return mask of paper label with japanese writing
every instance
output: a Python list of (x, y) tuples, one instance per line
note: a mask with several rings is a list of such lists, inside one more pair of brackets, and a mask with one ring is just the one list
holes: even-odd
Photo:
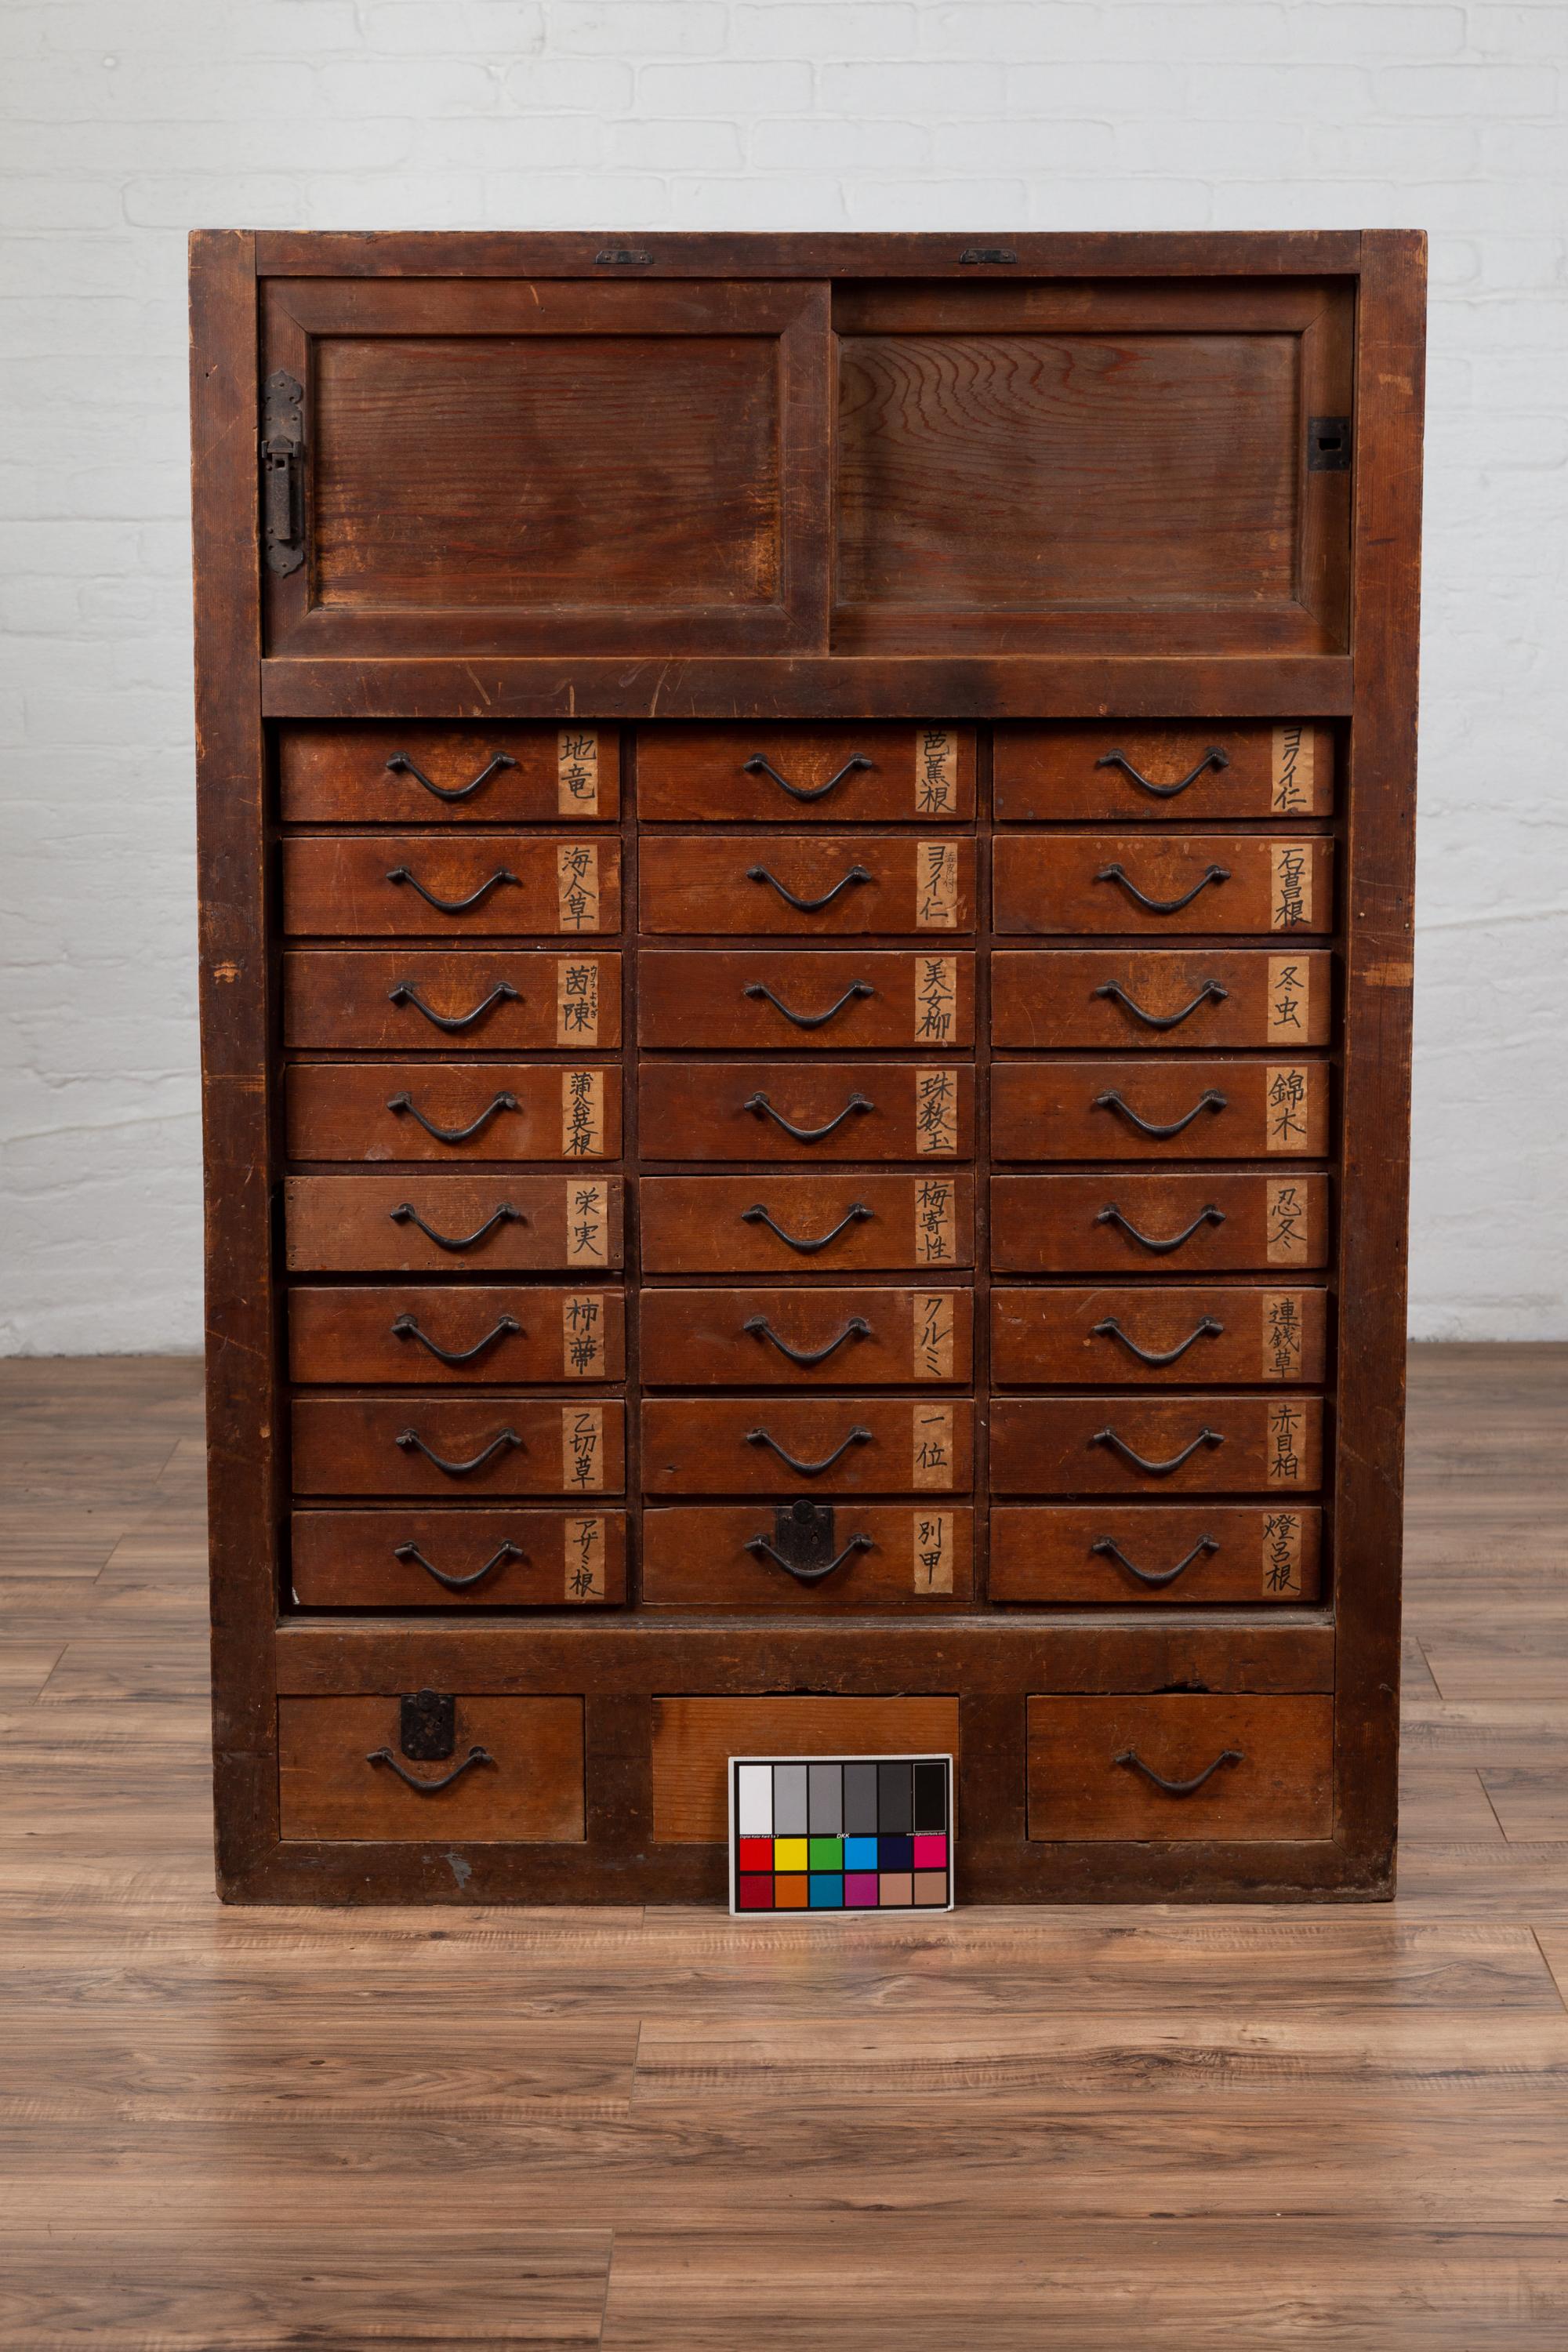
[(1272, 738), (1270, 812), (1284, 814), (1313, 813), (1316, 807), (1314, 789), (1314, 759), (1315, 730), (1310, 726), (1276, 726)]
[(1264, 1294), (1261, 1300), (1263, 1378), (1269, 1380), (1294, 1380), (1301, 1377), (1303, 1359), (1303, 1299), (1300, 1294)]
[(557, 767), (559, 814), (595, 817), (599, 813), (598, 777), (598, 740), (595, 730), (564, 728), (558, 732)]
[(911, 1480), (917, 1489), (950, 1490), (954, 1484), (953, 1413), (950, 1405), (917, 1404), (912, 1410)]
[(950, 1380), (952, 1376), (955, 1312), (955, 1300), (952, 1294), (928, 1294), (915, 1293), (912, 1303), (913, 1336), (911, 1368), (917, 1380)]
[(605, 1520), (599, 1517), (573, 1515), (565, 1520), (563, 1529), (564, 1576), (563, 1597), (570, 1603), (605, 1599), (606, 1592), (605, 1571), (606, 1547)]
[(1305, 1483), (1306, 1468), (1301, 1448), (1306, 1421), (1304, 1408), (1293, 1402), (1283, 1400), (1268, 1407), (1265, 1475), (1269, 1486), (1298, 1486)]
[(1265, 1105), (1266, 1149), (1272, 1152), (1303, 1152), (1309, 1148), (1313, 1073), (1307, 1066), (1268, 1066), (1265, 1071)]
[(952, 1513), (917, 1512), (913, 1516), (913, 1590), (921, 1594), (951, 1594), (953, 1588), (953, 1521)]
[(957, 1112), (958, 1078), (955, 1070), (940, 1069), (920, 1069), (915, 1072), (915, 1150), (921, 1156), (955, 1153), (958, 1142)]
[(564, 932), (594, 932), (599, 928), (598, 847), (594, 844), (558, 844), (557, 847), (558, 928)]
[(1270, 1264), (1307, 1263), (1310, 1254), (1309, 1201), (1307, 1188), (1300, 1180), (1268, 1181), (1265, 1192), (1266, 1254)]
[(956, 958), (952, 956), (917, 956), (914, 961), (914, 1042), (938, 1047), (950, 1046), (954, 1041), (956, 1016)]
[(929, 1178), (913, 1180), (913, 1237), (915, 1256), (921, 1265), (952, 1265), (955, 1260), (955, 1236), (954, 1182), (950, 1179)]
[(604, 1377), (605, 1365), (605, 1297), (599, 1294), (578, 1294), (566, 1296), (563, 1303), (563, 1370), (564, 1377), (595, 1379)]
[(570, 1265), (604, 1267), (608, 1265), (608, 1229), (607, 1186), (603, 1182), (574, 1182), (568, 1183), (565, 1193), (567, 1260)]
[(954, 730), (927, 727), (917, 731), (915, 773), (915, 815), (920, 816), (944, 816), (957, 814), (958, 737)]
[(921, 843), (916, 844), (916, 919), (918, 928), (955, 929), (958, 921), (958, 848), (955, 843)]
[(1269, 928), (1276, 932), (1311, 927), (1313, 912), (1313, 848), (1310, 843), (1274, 843), (1269, 844), (1270, 875)]
[(1278, 1043), (1288, 1049), (1289, 1044), (1305, 1045), (1309, 1040), (1310, 962), (1305, 954), (1292, 958), (1268, 958), (1265, 1036), (1268, 1043)]
[(603, 1156), (605, 1149), (604, 1120), (605, 1073), (601, 1070), (563, 1070), (561, 1076), (563, 1156), (571, 1159)]
[(604, 1487), (603, 1439), (604, 1408), (598, 1405), (579, 1407), (567, 1405), (562, 1408), (562, 1483), (568, 1491), (598, 1491)]
[(1300, 1513), (1283, 1511), (1265, 1513), (1262, 1536), (1262, 1591), (1265, 1597), (1300, 1596), (1302, 1589), (1300, 1572), (1302, 1526)]
[(556, 960), (556, 1042), (559, 1046), (595, 1046), (598, 1044), (600, 965), (595, 958), (561, 958)]

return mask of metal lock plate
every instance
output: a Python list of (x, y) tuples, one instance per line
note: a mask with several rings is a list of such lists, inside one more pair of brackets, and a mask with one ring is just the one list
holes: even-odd
[(400, 1715), (400, 1744), (403, 1756), (410, 1760), (437, 1761), (451, 1759), (456, 1744), (456, 1696), (427, 1689), (402, 1697)]

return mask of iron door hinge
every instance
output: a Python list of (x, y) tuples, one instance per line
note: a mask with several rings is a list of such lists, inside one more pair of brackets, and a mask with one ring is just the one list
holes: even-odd
[(303, 427), (303, 386), (284, 370), (270, 374), (264, 383), (261, 447), (264, 556), (269, 570), (280, 575), (290, 574), (304, 563)]

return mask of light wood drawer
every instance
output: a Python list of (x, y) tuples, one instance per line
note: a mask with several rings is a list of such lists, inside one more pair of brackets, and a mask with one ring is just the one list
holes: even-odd
[(1275, 954), (1258, 950), (1056, 950), (996, 953), (992, 960), (992, 1043), (1002, 1047), (1129, 1049), (1277, 1048), (1288, 1052), (1329, 1043), (1331, 1034), (1331, 960), (1327, 952), (1296, 949)]
[(959, 1756), (959, 1705), (956, 1696), (769, 1696), (726, 1697), (656, 1696), (652, 1740), (654, 1836), (657, 1843), (723, 1843), (727, 1832), (727, 1765), (731, 1755), (776, 1756), (942, 1754)]
[(644, 1048), (691, 1047), (778, 1051), (918, 1048), (935, 1053), (973, 1045), (973, 954), (936, 951), (776, 951), (645, 950), (638, 957), (639, 1035)]
[(584, 1509), (433, 1510), (405, 1507), (373, 1510), (301, 1510), (292, 1516), (290, 1572), (294, 1601), (305, 1608), (480, 1609), (522, 1607), (575, 1607), (622, 1602), (626, 1597), (626, 1522), (623, 1511)]
[(292, 936), (416, 937), (566, 934), (576, 938), (617, 931), (620, 922), (618, 839), (530, 839), (510, 834), (313, 836), (286, 840), (282, 848), (283, 929)]
[(1325, 1839), (1332, 1833), (1332, 1700), (1328, 1695), (1033, 1695), (1027, 1700), (1028, 1835), (1034, 1842)]
[(666, 726), (643, 730), (637, 737), (637, 803), (642, 822), (753, 822), (773, 826), (845, 823), (952, 822), (970, 818), (974, 809), (974, 730), (943, 724), (770, 725), (748, 723), (737, 727)]
[(1281, 1289), (1218, 1285), (1186, 1286), (1005, 1288), (992, 1292), (992, 1375), (997, 1384), (1191, 1384), (1195, 1381), (1230, 1384), (1321, 1382), (1325, 1375), (1327, 1297), (1321, 1288)]
[(970, 1602), (973, 1593), (973, 1510), (937, 1500), (927, 1504), (841, 1504), (834, 1510), (832, 1543), (841, 1563), (828, 1574), (802, 1582), (773, 1556), (795, 1557), (779, 1546), (778, 1513), (767, 1504), (650, 1509), (643, 1520), (643, 1601), (650, 1609), (704, 1609), (814, 1616), (889, 1609), (920, 1610)]
[(647, 1160), (751, 1162), (950, 1160), (973, 1152), (973, 1068), (969, 1065), (912, 1066), (862, 1061), (804, 1064), (648, 1061), (639, 1067), (641, 1156)]
[(999, 1273), (1069, 1272), (1181, 1276), (1210, 1270), (1267, 1270), (1279, 1278), (1328, 1263), (1329, 1180), (1325, 1175), (1230, 1173), (1130, 1173), (1119, 1171), (1110, 1174), (997, 1175), (991, 1182), (992, 1264)]
[(544, 1399), (491, 1393), (482, 1398), (413, 1395), (391, 1399), (301, 1397), (292, 1405), (293, 1484), (300, 1495), (468, 1497), (474, 1495), (504, 1496), (569, 1494), (589, 1500), (624, 1491), (624, 1404), (618, 1401)]
[(1310, 723), (1200, 721), (1152, 725), (1117, 720), (1089, 724), (1051, 724), (999, 727), (994, 736), (994, 805), (997, 821), (1064, 820), (1158, 823), (1325, 816), (1332, 812), (1334, 793), (1334, 745), (1331, 729)]
[(1292, 1393), (1266, 1397), (1189, 1393), (1180, 1397), (1087, 1396), (994, 1400), (992, 1410), (991, 1482), (998, 1494), (1163, 1496), (1173, 1493), (1258, 1493), (1295, 1498), (1319, 1487), (1322, 1467), (1321, 1399)]
[(296, 1382), (474, 1386), (479, 1383), (619, 1380), (625, 1376), (625, 1292), (447, 1283), (437, 1286), (293, 1287), (289, 1294), (289, 1374)]
[(286, 1120), (289, 1155), (297, 1160), (574, 1161), (618, 1158), (621, 1146), (621, 1075), (618, 1067), (469, 1061), (465, 1063), (312, 1063), (293, 1065), (286, 1076)]
[(1300, 1159), (1324, 1157), (1330, 1144), (1330, 1065), (1321, 1057), (1300, 1055), (1276, 1061), (1141, 1059), (997, 1063), (993, 1069), (993, 1151), (999, 1160), (1224, 1160), (1279, 1155)]
[(714, 1495), (960, 1494), (973, 1485), (973, 1403), (969, 1399), (924, 1398), (913, 1402), (873, 1396), (647, 1399), (642, 1408), (644, 1486), (652, 1496)]
[(647, 835), (639, 845), (641, 929), (653, 934), (829, 936), (923, 934), (935, 938), (970, 932), (973, 926), (973, 842), (967, 837), (926, 841), (888, 836), (802, 837), (778, 835), (761, 840), (714, 835)]
[(589, 1053), (621, 1043), (619, 954), (549, 955), (505, 950), (292, 950), (284, 956), (284, 1045), (293, 1048), (498, 1053), (557, 1049)]
[(580, 1842), (584, 1837), (583, 1706), (580, 1698), (457, 1696), (454, 1752), (449, 1761), (406, 1759), (400, 1751), (401, 1699), (397, 1696), (282, 1697), (278, 1702), (280, 1832), (285, 1840)]
[(991, 1513), (989, 1591), (994, 1602), (1063, 1605), (1247, 1605), (1312, 1602), (1320, 1596), (1321, 1512), (1318, 1506), (1278, 1505), (1193, 1505), (999, 1506)]
[(994, 929), (999, 933), (1185, 933), (1283, 936), (1333, 929), (1333, 843), (1321, 836), (1049, 834), (996, 837), (994, 852)]
[(910, 1177), (857, 1172), (836, 1175), (644, 1177), (639, 1183), (643, 1267), (650, 1273), (718, 1273), (948, 1269), (968, 1265), (973, 1260), (973, 1179), (958, 1173)]
[(284, 1185), (287, 1262), (293, 1272), (564, 1271), (585, 1283), (622, 1265), (624, 1192), (622, 1179), (581, 1171), (574, 1177), (488, 1175), (318, 1176), (289, 1179)]
[(822, 1288), (662, 1288), (640, 1294), (639, 1315), (644, 1383), (663, 1386), (840, 1387), (854, 1390), (971, 1380), (973, 1361), (973, 1295), (968, 1289)]
[(429, 726), (398, 720), (390, 724), (284, 728), (279, 734), (280, 806), (285, 823), (507, 824), (612, 820), (620, 814), (618, 731), (594, 728)]

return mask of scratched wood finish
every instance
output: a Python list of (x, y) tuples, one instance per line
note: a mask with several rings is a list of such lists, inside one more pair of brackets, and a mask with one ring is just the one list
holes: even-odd
[[(615, 836), (553, 837), (477, 833), (459, 835), (303, 835), (286, 840), (281, 850), (283, 927), (291, 935), (378, 937), (472, 937), (556, 935), (585, 939), (619, 929), (619, 845)], [(581, 848), (591, 852), (576, 896), (569, 900), (562, 869), (568, 856)]]
[(621, 1268), (624, 1192), (621, 1180), (580, 1171), (575, 1176), (442, 1175), (416, 1171), (405, 1176), (302, 1177), (289, 1180), (284, 1186), (286, 1263), (291, 1272), (495, 1272), (563, 1270), (585, 1280)]
[(966, 1493), (973, 1484), (973, 1405), (967, 1399), (944, 1397), (907, 1402), (852, 1393), (847, 1395), (673, 1399), (650, 1396), (642, 1406), (642, 1461), (645, 1486), (650, 1495), (906, 1493), (917, 1488), (934, 1496)]
[(764, 1179), (710, 1175), (643, 1177), (638, 1185), (642, 1267), (650, 1274), (847, 1272), (912, 1269), (937, 1272), (970, 1266), (973, 1257), (973, 1177), (966, 1173), (908, 1176), (857, 1171), (818, 1176), (768, 1172)]
[(294, 1511), (290, 1522), (289, 1574), (294, 1596), (303, 1606), (350, 1609), (471, 1609), (597, 1606), (625, 1601), (626, 1576), (626, 1516), (618, 1509), (422, 1509), (403, 1505), (392, 1508)]
[(862, 723), (849, 728), (757, 722), (728, 727), (655, 727), (638, 734), (638, 817), (648, 823), (755, 823), (770, 826), (969, 820), (975, 802), (975, 738), (973, 729), (952, 729), (937, 719), (925, 728)]
[(534, 1065), (487, 1063), (310, 1063), (290, 1067), (286, 1084), (286, 1132), (289, 1156), (300, 1161), (584, 1161), (619, 1158), (621, 1133), (619, 1067), (584, 1064)]
[(992, 1601), (1006, 1603), (1105, 1606), (1279, 1605), (1313, 1601), (1320, 1596), (1323, 1517), (1320, 1506), (1205, 1504), (1000, 1505), (992, 1510), (989, 1589)]
[(1333, 929), (1333, 844), (1310, 835), (1055, 833), (998, 835), (994, 851), (994, 923), (998, 933), (1082, 933), (1266, 935), (1289, 941)]
[[(429, 1838), (579, 1840), (583, 1837), (583, 1718), (579, 1701), (458, 1695), (453, 1762), (416, 1760), (403, 1766), (416, 1786), (410, 1787), (398, 1771), (400, 1701), (395, 1697), (282, 1698), (278, 1702), (281, 1834), (288, 1839), (379, 1839), (420, 1843)], [(454, 1780), (451, 1764), (472, 1758), (476, 1748), (482, 1753)]]
[(993, 1151), (997, 1160), (1215, 1160), (1324, 1157), (1331, 1143), (1331, 1065), (1320, 1056), (1287, 1054), (1247, 1062), (1190, 1058), (996, 1063), (993, 1077)]
[[(1186, 1695), (1031, 1696), (1028, 1701), (1029, 1836), (1035, 1840), (1123, 1839), (1184, 1840), (1217, 1836), (1241, 1840), (1328, 1835), (1332, 1826), (1331, 1699), (1320, 1695), (1248, 1696)], [(1172, 1786), (1159, 1787), (1134, 1759)]]
[(280, 815), (286, 824), (535, 824), (616, 819), (620, 814), (618, 730), (592, 726), (458, 728), (398, 721), (347, 728), (285, 727), (278, 731)]
[(571, 1493), (587, 1500), (624, 1489), (624, 1404), (581, 1393), (551, 1399), (495, 1392), (472, 1400), (416, 1394), (392, 1400), (301, 1396), (291, 1408), (295, 1487), (300, 1495), (448, 1497)]
[(641, 1295), (639, 1320), (645, 1385), (877, 1388), (970, 1381), (973, 1366), (973, 1293), (933, 1286), (928, 1289), (658, 1288)]
[(1107, 1174), (995, 1175), (991, 1185), (991, 1264), (1002, 1273), (1100, 1273), (1175, 1277), (1198, 1272), (1262, 1271), (1294, 1274), (1325, 1266), (1329, 1255), (1330, 1184), (1327, 1176), (1286, 1169), (1279, 1176), (1227, 1171), (1133, 1173), (1121, 1169)]
[(295, 1049), (499, 1054), (556, 1049), (591, 1053), (620, 1045), (621, 958), (615, 952), (573, 953), (552, 955), (504, 950), (290, 950), (283, 956), (283, 1044)]
[(1328, 952), (1286, 948), (1277, 955), (1252, 950), (1009, 951), (992, 956), (992, 1043), (1005, 1048), (1193, 1051), (1327, 1045), (1332, 1035), (1332, 963)]
[(913, 1048), (940, 1051), (973, 1046), (974, 956), (936, 949), (927, 951), (793, 952), (752, 949), (730, 954), (709, 950), (643, 951), (638, 958), (639, 1039), (644, 1047), (785, 1051)]
[(651, 934), (835, 936), (920, 934), (935, 945), (973, 929), (973, 845), (970, 839), (942, 835), (931, 842), (886, 835), (754, 838), (715, 835), (648, 835), (641, 844), (639, 893), (643, 930)]
[(802, 1585), (765, 1555), (748, 1548), (775, 1535), (773, 1514), (768, 1505), (687, 1507), (647, 1511), (643, 1519), (643, 1600), (649, 1609), (696, 1610), (713, 1608), (772, 1615), (829, 1617), (869, 1610), (926, 1611), (963, 1606), (973, 1599), (973, 1510), (944, 1502), (940, 1496), (906, 1504), (858, 1504), (837, 1517), (837, 1536), (847, 1554), (839, 1568), (823, 1580)]
[(625, 1292), (616, 1287), (579, 1291), (552, 1286), (447, 1285), (291, 1286), (289, 1297), (289, 1375), (298, 1382), (472, 1386), (478, 1383), (622, 1380), (625, 1376)]
[(1321, 1399), (1293, 1393), (1269, 1397), (1190, 1393), (1180, 1397), (1065, 1396), (1037, 1399), (997, 1398), (993, 1407), (991, 1467), (992, 1486), (998, 1494), (1108, 1494), (1157, 1497), (1173, 1493), (1267, 1493), (1292, 1498), (1314, 1493), (1320, 1484), (1322, 1456)]
[(993, 745), (994, 807), (997, 822), (1064, 821), (1176, 823), (1329, 815), (1334, 806), (1334, 740), (1331, 728), (1308, 722), (1270, 726), (1215, 721), (1154, 726), (1144, 723), (1010, 725), (996, 729)]
[(1326, 1370), (1327, 1295), (1323, 1288), (1183, 1285), (1160, 1287), (1098, 1286), (1005, 1287), (992, 1292), (992, 1374), (1001, 1384), (1175, 1384), (1322, 1382)]
[(859, 1061), (816, 1064), (647, 1062), (639, 1072), (641, 1151), (645, 1161), (776, 1162), (924, 1160), (940, 1174), (973, 1152), (973, 1069), (968, 1065), (943, 1065), (937, 1073), (911, 1066)]

